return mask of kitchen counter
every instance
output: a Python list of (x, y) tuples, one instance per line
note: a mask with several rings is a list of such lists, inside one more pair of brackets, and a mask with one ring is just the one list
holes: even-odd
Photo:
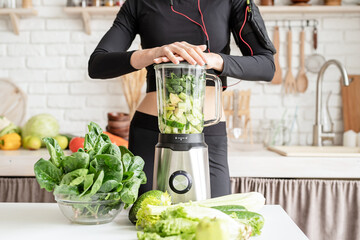
[[(101, 225), (80, 225), (70, 223), (62, 214), (56, 203), (0, 203), (0, 239), (12, 240), (25, 239), (29, 240), (68, 239), (68, 240), (79, 239), (95, 240), (102, 239), (120, 239), (133, 240), (137, 239), (136, 234), (136, 228), (131, 224), (127, 218), (127, 210), (122, 211), (113, 222)], [(281, 207), (277, 205), (266, 205), (259, 212), (265, 217), (265, 224), (261, 235), (256, 237), (250, 238), (256, 240), (309, 240), (304, 234), (296, 225)]]
[(354, 157), (290, 157), (282, 156), (277, 153), (267, 150), (260, 145), (250, 145), (229, 143), (229, 151), (228, 156), (230, 175), (232, 177), (251, 177), (274, 178), (311, 178), (334, 179), (360, 179), (360, 157)]
[[(229, 151), (228, 155), (230, 174), (231, 177), (254, 177), (277, 178), (309, 178), (344, 179), (360, 179), (360, 158), (352, 157), (345, 158), (333, 157), (285, 157), (265, 149), (260, 145), (249, 145), (229, 143)], [(48, 159), (49, 155), (46, 149), (31, 151), (22, 149), (15, 151), (0, 151), (0, 176), (34, 176), (33, 167), (36, 161), (40, 158)], [(66, 151), (66, 155), (70, 154), (70, 151)]]

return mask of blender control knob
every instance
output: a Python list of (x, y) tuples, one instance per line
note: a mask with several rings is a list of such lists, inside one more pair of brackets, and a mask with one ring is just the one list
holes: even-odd
[(169, 181), (169, 185), (172, 191), (178, 194), (184, 194), (188, 192), (191, 189), (192, 185), (192, 178), (190, 174), (185, 171), (180, 170), (175, 172), (170, 176)]

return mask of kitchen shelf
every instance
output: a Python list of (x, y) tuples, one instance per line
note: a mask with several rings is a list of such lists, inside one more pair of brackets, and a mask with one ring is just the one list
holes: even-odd
[(17, 35), (19, 35), (19, 25), (20, 17), (27, 16), (35, 16), (38, 14), (36, 10), (32, 8), (0, 8), (0, 16), (3, 15), (8, 15), (10, 18), (14, 33)]
[(288, 13), (295, 14), (315, 14), (313, 13), (320, 14), (334, 14), (355, 13), (360, 13), (360, 6), (354, 5), (347, 5), (345, 6), (259, 6), (260, 12), (264, 14), (290, 14)]
[(92, 14), (93, 15), (107, 15), (111, 14), (115, 15), (119, 10), (120, 8), (119, 6), (115, 6), (113, 7), (65, 7), (64, 10), (67, 14), (74, 14), (81, 15), (84, 24), (85, 30), (86, 33), (90, 35), (91, 33), (91, 28), (90, 23)]
[[(350, 5), (346, 6), (259, 6), (260, 12), (265, 15), (272, 14), (333, 14), (356, 13), (360, 13), (360, 6), (354, 5)], [(90, 23), (92, 15), (107, 15), (111, 14), (115, 15), (119, 10), (119, 5), (114, 7), (65, 7), (64, 10), (67, 14), (81, 15), (83, 20), (86, 33), (90, 35), (91, 31)]]

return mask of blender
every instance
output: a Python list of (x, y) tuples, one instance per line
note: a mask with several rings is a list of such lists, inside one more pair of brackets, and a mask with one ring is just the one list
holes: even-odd
[[(210, 178), (209, 169), (208, 148), (204, 139), (203, 128), (209, 126), (216, 124), (220, 121), (222, 112), (221, 101), (222, 86), (221, 81), (217, 76), (206, 73), (205, 67), (183, 63), (177, 64), (166, 63), (155, 65), (157, 94), (158, 122), (160, 131), (158, 141), (155, 150), (153, 184), (153, 189), (166, 191), (171, 195), (173, 203), (203, 200), (211, 197), (210, 188)], [(215, 92), (215, 118), (204, 122), (204, 115), (203, 111), (205, 94), (205, 88), (207, 79), (214, 82)]]

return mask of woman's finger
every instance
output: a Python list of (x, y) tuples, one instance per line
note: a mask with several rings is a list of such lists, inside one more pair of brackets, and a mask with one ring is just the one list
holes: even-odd
[[(153, 59), (154, 63), (158, 64), (161, 63), (166, 62), (170, 62), (170, 59), (166, 57), (159, 57), (161, 58), (157, 58)], [(185, 60), (181, 57), (177, 55), (175, 55), (175, 56), (179, 62), (183, 61)]]
[(204, 52), (206, 49), (206, 45), (193, 45), (184, 41), (182, 42), (181, 43), (190, 48), (194, 49), (199, 56), (200, 56), (204, 63), (204, 64), (202, 64), (203, 66), (206, 62), (206, 59), (204, 53)]
[(173, 43), (175, 44), (171, 44), (170, 47), (175, 54), (177, 54), (183, 58), (188, 62), (193, 65), (195, 65), (197, 63), (192, 56), (190, 56), (188, 52), (177, 43)]
[(202, 58), (199, 53), (195, 50), (196, 47), (189, 44), (185, 42), (178, 42), (176, 43), (175, 43), (178, 47), (185, 50), (189, 55), (190, 56), (196, 61), (196, 63), (202, 66), (205, 64), (204, 60)]
[(165, 47), (164, 49), (165, 57), (166, 57), (172, 62), (175, 64), (178, 64), (179, 62), (179, 61), (175, 56), (170, 46), (169, 47)]

